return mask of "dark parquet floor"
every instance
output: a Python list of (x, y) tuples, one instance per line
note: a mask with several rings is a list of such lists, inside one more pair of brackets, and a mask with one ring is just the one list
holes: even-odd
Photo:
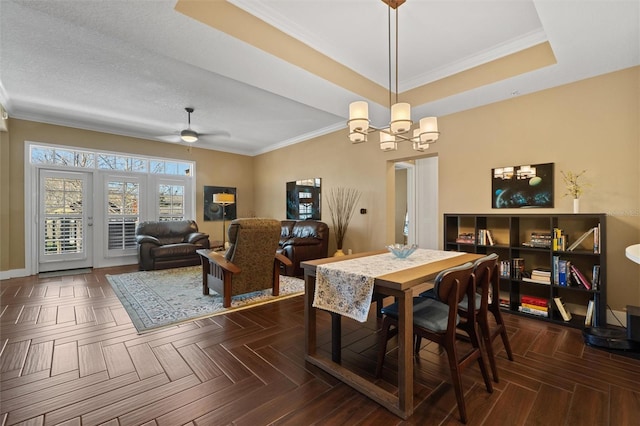
[[(303, 297), (298, 297), (226, 315), (190, 322), (139, 336), (104, 275), (132, 271), (135, 267), (97, 269), (88, 274), (53, 278), (28, 277), (1, 281), (0, 425), (252, 425), (429, 425), (460, 424), (446, 359), (436, 344), (423, 347), (415, 369), (415, 414), (405, 422), (351, 388), (304, 361)], [(580, 331), (523, 317), (505, 314), (515, 360), (508, 361), (500, 342), (496, 342), (500, 380), (492, 394), (487, 394), (476, 366), (465, 370), (464, 383), (470, 425), (640, 425), (640, 360), (615, 355), (583, 345)], [(365, 324), (343, 321), (343, 364), (371, 377), (375, 369), (376, 345), (376, 321), (373, 317)], [(396, 353), (391, 343), (380, 386), (393, 389)], [(329, 315), (319, 314), (319, 340), (326, 352), (328, 348)]]

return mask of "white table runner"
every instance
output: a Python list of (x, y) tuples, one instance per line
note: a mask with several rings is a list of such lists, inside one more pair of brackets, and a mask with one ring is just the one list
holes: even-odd
[(360, 322), (365, 322), (368, 316), (373, 292), (375, 278), (382, 275), (403, 270), (462, 255), (465, 253), (425, 249), (418, 249), (406, 259), (400, 259), (389, 253), (362, 257), (318, 266), (316, 270), (316, 287), (313, 304), (314, 307), (336, 313), (356, 320)]

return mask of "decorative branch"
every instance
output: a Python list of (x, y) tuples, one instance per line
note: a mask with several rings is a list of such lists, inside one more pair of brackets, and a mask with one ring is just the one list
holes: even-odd
[(338, 187), (330, 190), (327, 200), (332, 222), (332, 226), (335, 236), (338, 250), (342, 249), (345, 236), (350, 221), (355, 210), (355, 207), (361, 195), (359, 190), (352, 188), (344, 188)]
[(567, 192), (563, 196), (571, 195), (573, 199), (577, 199), (581, 196), (584, 191), (584, 189), (590, 185), (582, 183), (579, 183), (578, 180), (586, 171), (585, 169), (579, 173), (575, 173), (571, 171), (566, 172), (562, 171), (561, 172), (566, 188)]

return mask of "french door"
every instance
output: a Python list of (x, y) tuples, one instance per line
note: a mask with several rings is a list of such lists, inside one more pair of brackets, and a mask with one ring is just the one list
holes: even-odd
[(84, 268), (93, 266), (92, 244), (93, 208), (93, 201), (90, 196), (92, 185), (92, 175), (84, 172), (74, 172), (40, 169), (39, 174), (38, 209), (38, 272)]

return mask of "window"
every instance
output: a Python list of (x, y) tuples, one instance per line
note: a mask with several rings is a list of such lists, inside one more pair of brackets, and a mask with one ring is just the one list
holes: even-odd
[(38, 146), (33, 145), (30, 149), (30, 158), (31, 164), (52, 165), (79, 168), (95, 168), (95, 154), (91, 152), (88, 152), (75, 149), (67, 149), (50, 147)]
[(99, 153), (98, 156), (98, 169), (113, 170), (135, 172), (147, 172), (147, 160), (145, 159), (122, 155)]
[(110, 180), (107, 184), (107, 219), (108, 229), (107, 244), (108, 250), (118, 250), (135, 249), (136, 245), (135, 236), (135, 231), (136, 225), (139, 219), (139, 193), (140, 185), (136, 182)]
[[(81, 247), (82, 229), (95, 243), (90, 247), (98, 247), (95, 259), (102, 259), (134, 255), (136, 251), (135, 230), (139, 221), (169, 221), (195, 218), (195, 181), (195, 162), (114, 152), (94, 151), (84, 148), (29, 143), (28, 148), (30, 162), (34, 170), (67, 169), (58, 171), (73, 173), (80, 171), (92, 176), (91, 185), (98, 184), (85, 189), (90, 192), (92, 205), (85, 206), (85, 210), (97, 213), (83, 222), (78, 212), (61, 211), (60, 206), (69, 206), (71, 201), (65, 199), (63, 205), (59, 195), (50, 196), (55, 214), (43, 214), (42, 223), (46, 223), (46, 249), (49, 253), (58, 255), (72, 251), (87, 251), (87, 247)], [(65, 197), (70, 197), (71, 193), (68, 187)], [(78, 208), (82, 209), (82, 203), (76, 203)]]
[(185, 218), (184, 203), (185, 186), (181, 185), (159, 184), (158, 197), (159, 202), (158, 209), (158, 216), (160, 221), (182, 220)]

